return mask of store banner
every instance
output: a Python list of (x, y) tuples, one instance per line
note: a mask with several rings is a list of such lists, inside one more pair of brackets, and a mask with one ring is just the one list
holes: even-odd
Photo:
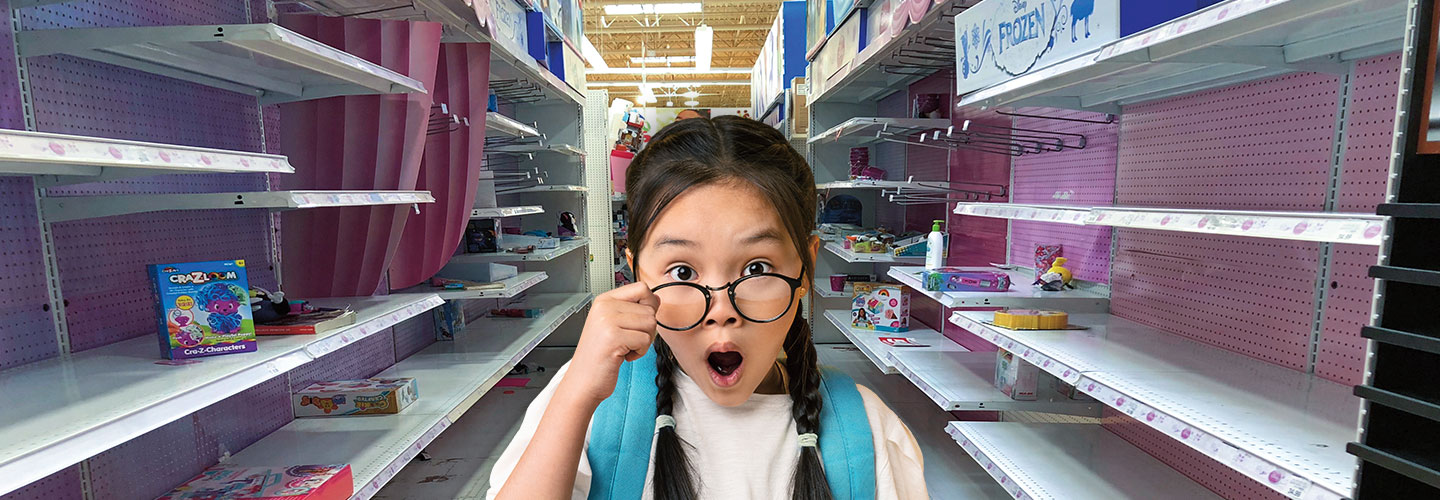
[(865, 46), (870, 47), (878, 44), (882, 45), (894, 38), (898, 30), (894, 28), (894, 14), (896, 7), (903, 0), (875, 0), (870, 6), (865, 20), (867, 24)]
[[(280, 104), (280, 129), (276, 134), (296, 173), (275, 177), (276, 190), (417, 190), (433, 95), (428, 93), (353, 95)], [(397, 251), (412, 206), (350, 207), (287, 211), (281, 217), (282, 288), (296, 298), (367, 296), (379, 290)], [(282, 26), (420, 81), (428, 89), (434, 89), (442, 25), (435, 23), (287, 14), (279, 19)], [(422, 210), (437, 208), (427, 203)]]
[(527, 28), (526, 6), (513, 0), (474, 0), (472, 5), (478, 19), (483, 28), (488, 28), (490, 34), (498, 43), (502, 44), (507, 52), (518, 55), (527, 54), (529, 45), (529, 40)]
[(389, 287), (400, 289), (420, 284), (443, 268), (458, 248), (472, 209), (482, 163), (485, 140), (486, 110), (489, 88), (490, 44), (470, 43), (447, 43), (441, 45), (441, 56), (432, 93), (435, 103), (444, 103), (449, 113), (469, 120), (468, 126), (451, 125), (446, 132), (427, 134), (416, 190), (430, 190), (436, 203), (423, 206), (418, 214), (411, 212), (389, 271)]
[(1098, 48), (1119, 38), (1120, 0), (985, 0), (955, 16), (957, 52), (957, 95), (963, 95), (1025, 74)]

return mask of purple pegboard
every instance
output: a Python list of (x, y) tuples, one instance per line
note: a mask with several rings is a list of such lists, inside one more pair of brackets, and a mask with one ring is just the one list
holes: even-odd
[(33, 185), (31, 179), (20, 177), (0, 178), (0, 369), (53, 357), (59, 353), (51, 315), (46, 309), (48, 295), (39, 226), (33, 199)]
[[(21, 94), (18, 84), (18, 78), (15, 52), (11, 49), (14, 45), (14, 34), (12, 29), (0, 29), (0, 46), (5, 49), (0, 51), (0, 83), (0, 108), (0, 128), (15, 129), (24, 129), (25, 125)], [(9, 0), (0, 0), (0, 18), (7, 26), (11, 26), (13, 10), (9, 7)]]
[(294, 418), (287, 377), (275, 377), (261, 384), (211, 405), (193, 414), (199, 449), (220, 456), (227, 452), (233, 454), (289, 423)]
[(396, 361), (393, 327), (372, 335), (288, 372), (289, 389), (292, 394), (316, 382), (336, 380), (361, 379), (370, 377), (392, 366)]
[[(891, 142), (878, 142), (870, 145), (871, 153), (871, 164), (886, 171), (886, 180), (903, 181), (910, 163), (906, 155), (909, 148), (905, 145)], [(877, 226), (887, 228), (893, 231), (902, 231), (905, 224), (906, 207), (883, 200), (876, 194), (875, 221)], [(894, 118), (905, 117), (908, 98), (907, 92), (900, 91), (878, 101), (877, 117)]]
[(0, 500), (82, 500), (83, 496), (79, 467), (73, 466), (55, 473), (9, 494), (0, 495)]
[(435, 342), (433, 309), (400, 323), (393, 328), (395, 357), (397, 362), (406, 358), (422, 350), (426, 347)]

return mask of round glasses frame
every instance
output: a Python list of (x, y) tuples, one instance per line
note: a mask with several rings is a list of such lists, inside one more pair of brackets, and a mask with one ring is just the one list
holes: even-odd
[[(758, 323), (767, 323), (776, 321), (786, 315), (792, 308), (796, 290), (802, 286), (804, 282), (800, 279), (774, 273), (758, 273), (741, 277), (727, 284), (715, 287), (706, 286), (691, 282), (672, 282), (656, 286), (651, 289), (651, 293), (656, 293), (665, 288), (681, 286), (694, 288), (699, 290), (705, 298), (704, 314), (694, 323), (681, 329), (662, 324), (658, 326), (674, 331), (687, 331), (696, 328), (703, 322), (713, 304), (712, 299), (712, 291), (726, 290), (732, 306), (738, 314), (746, 320)], [(768, 277), (779, 278), (790, 286), (790, 291), (785, 310), (772, 318), (766, 319), (753, 318), (745, 314), (738, 305), (735, 291), (737, 286), (747, 280), (759, 277)]]

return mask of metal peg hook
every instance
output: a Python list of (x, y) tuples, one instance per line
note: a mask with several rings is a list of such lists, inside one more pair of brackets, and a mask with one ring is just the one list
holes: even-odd
[(411, 205), (415, 215), (419, 215), (420, 213), (420, 208), (418, 203), (415, 203)]

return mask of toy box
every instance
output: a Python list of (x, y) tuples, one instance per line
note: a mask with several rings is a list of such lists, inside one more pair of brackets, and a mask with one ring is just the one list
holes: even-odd
[(301, 465), (286, 467), (271, 467), (267, 466), (251, 467), (229, 466), (222, 464), (209, 468), (193, 479), (161, 496), (156, 500), (346, 500), (354, 493), (352, 472), (348, 464), (320, 465)]
[(466, 329), (466, 319), (461, 301), (453, 300), (447, 300), (441, 305), (432, 310), (433, 322), (437, 341), (452, 341)]
[(371, 379), (333, 381), (315, 383), (293, 395), (295, 417), (389, 414), (398, 413), (418, 398), (418, 388), (414, 378), (398, 378), (390, 379), (375, 378)]
[(960, 291), (983, 292), (1000, 292), (1007, 291), (1011, 284), (1008, 274), (1001, 272), (968, 270), (964, 268), (948, 267), (923, 270), (922, 277), (925, 289), (929, 291)]
[(853, 284), (854, 294), (852, 304), (852, 327), (890, 332), (903, 332), (908, 330), (910, 307), (908, 290), (901, 285), (889, 283), (879, 283), (870, 282)]
[(995, 379), (996, 386), (1003, 393), (1015, 400), (1026, 401), (1037, 400), (1038, 372), (1039, 368), (1008, 351), (1002, 349), (997, 352)]
[(149, 265), (148, 270), (157, 299), (159, 333), (158, 338), (162, 356), (168, 359), (182, 359), (214, 355), (256, 351), (257, 347), (252, 312), (249, 302), (249, 288), (244, 260)]

